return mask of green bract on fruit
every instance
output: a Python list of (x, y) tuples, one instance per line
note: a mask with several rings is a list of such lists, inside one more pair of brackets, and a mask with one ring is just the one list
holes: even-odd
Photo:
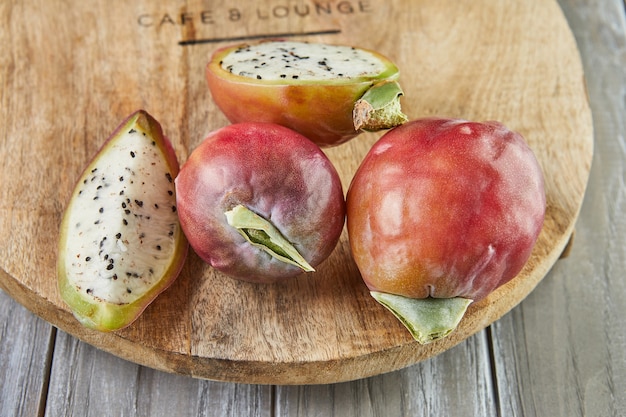
[(187, 252), (188, 244), (179, 224), (176, 208), (174, 179), (178, 173), (179, 166), (173, 149), (157, 121), (144, 111), (137, 111), (117, 128), (82, 174), (73, 192), (61, 224), (57, 271), (60, 294), (82, 325), (102, 331), (118, 330), (132, 323), (152, 301), (176, 279), (183, 265)]
[(192, 247), (201, 258), (218, 270), (241, 280), (267, 283), (281, 280), (310, 271), (328, 257), (335, 247), (342, 231), (345, 218), (345, 202), (340, 179), (333, 165), (320, 148), (303, 136), (283, 126), (265, 123), (242, 123), (227, 126), (211, 133), (192, 153), (183, 166), (176, 182), (179, 215), (182, 227)]
[(354, 176), (347, 195), (347, 225), (352, 253), (364, 280), (375, 298), (398, 316), (420, 342), (425, 343), (444, 336), (455, 328), (470, 303), (482, 299), (518, 274), (528, 259), (542, 227), (546, 205), (542, 171), (532, 151), (521, 136), (496, 122), (479, 123), (447, 119), (422, 119), (409, 122), (386, 133), (370, 150)]
[(362, 130), (378, 130), (390, 128), (406, 121), (406, 116), (401, 112), (399, 98), (402, 93), (398, 84), (399, 72), (397, 67), (387, 58), (376, 52), (353, 47), (289, 41), (263, 41), (252, 44), (241, 44), (222, 48), (214, 53), (206, 69), (206, 76), (213, 99), (231, 122), (268, 122), (282, 125), (297, 131), (321, 146), (337, 145), (354, 137)]

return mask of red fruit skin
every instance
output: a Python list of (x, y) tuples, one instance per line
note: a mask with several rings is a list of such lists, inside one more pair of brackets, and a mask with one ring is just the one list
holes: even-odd
[(521, 136), (496, 122), (477, 123), (459, 120), (431, 118), (409, 122), (386, 133), (371, 149), (354, 176), (347, 195), (347, 225), (352, 253), (364, 280), (370, 290), (391, 293), (411, 298), (442, 298), (463, 297), (478, 301), (517, 275), (528, 259), (542, 227), (546, 204), (542, 171), (532, 151)]
[(354, 130), (353, 111), (355, 102), (375, 83), (385, 80), (398, 80), (400, 71), (390, 60), (373, 51), (368, 51), (388, 62), (388, 68), (382, 73), (374, 77), (370, 76), (344, 81), (339, 80), (322, 82), (310, 81), (301, 81), (296, 84), (286, 84), (278, 81), (272, 82), (237, 75), (223, 69), (220, 64), (224, 56), (239, 48), (243, 45), (235, 45), (216, 50), (206, 68), (206, 77), (213, 100), (231, 123), (254, 122), (275, 123), (297, 131), (322, 147), (337, 146), (357, 136), (361, 132)]
[(246, 281), (268, 283), (299, 275), (302, 269), (276, 259), (245, 241), (238, 231), (227, 223), (224, 213), (240, 203), (270, 221), (314, 268), (329, 256), (338, 242), (345, 220), (345, 202), (340, 179), (333, 165), (319, 147), (298, 133), (279, 125), (260, 123), (243, 123), (228, 126), (213, 132), (194, 150), (176, 178), (177, 205), (181, 225), (192, 247), (200, 257), (215, 268), (229, 275)]

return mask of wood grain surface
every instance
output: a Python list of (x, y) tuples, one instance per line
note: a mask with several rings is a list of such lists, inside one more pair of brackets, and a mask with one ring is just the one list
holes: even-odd
[[(232, 6), (223, 4), (148, 2), (69, 2), (64, 10), (36, 2), (2, 3), (0, 41), (7, 53), (0, 54), (1, 82), (0, 156), (4, 162), (0, 168), (0, 286), (17, 300), (54, 325), (99, 348), (129, 360), (161, 370), (210, 379), (254, 383), (309, 384), (351, 380), (395, 370), (443, 352), (495, 321), (526, 297), (551, 268), (567, 244), (579, 212), (588, 179), (592, 153), (592, 123), (578, 50), (557, 3), (536, 0), (491, 2), (417, 1), (239, 2)], [(301, 277), (283, 285), (255, 285), (232, 280), (215, 272), (192, 253), (179, 279), (129, 328), (109, 335), (81, 328), (61, 300), (56, 289), (55, 263), (59, 221), (74, 183), (83, 168), (117, 124), (135, 109), (144, 108), (159, 120), (173, 143), (181, 163), (209, 132), (228, 123), (211, 101), (202, 73), (212, 50), (239, 38), (274, 34), (322, 42), (351, 44), (378, 50), (393, 59), (402, 71), (405, 111), (411, 118), (436, 115), (478, 120), (498, 120), (523, 134), (536, 153), (544, 171), (548, 204), (546, 222), (533, 255), (519, 277), (471, 308), (456, 332), (444, 340), (423, 347), (414, 342), (404, 328), (369, 296), (350, 257), (345, 232), (334, 254), (311, 276)], [(378, 134), (365, 134), (347, 144), (327, 150), (347, 188), (353, 173)]]

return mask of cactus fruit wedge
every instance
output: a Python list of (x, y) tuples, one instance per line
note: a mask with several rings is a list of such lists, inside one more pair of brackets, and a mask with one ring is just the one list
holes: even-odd
[(85, 169), (77, 183), (64, 214), (60, 230), (57, 271), (60, 294), (75, 316), (84, 326), (102, 331), (113, 331), (128, 326), (140, 315), (149, 304), (177, 278), (186, 257), (188, 244), (178, 222), (174, 181), (179, 169), (178, 161), (171, 145), (157, 121), (143, 110), (134, 113), (118, 127)]

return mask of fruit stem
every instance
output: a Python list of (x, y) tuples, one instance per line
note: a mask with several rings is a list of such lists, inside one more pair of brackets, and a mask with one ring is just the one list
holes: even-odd
[(272, 223), (252, 211), (243, 205), (238, 205), (225, 213), (228, 224), (236, 229), (250, 244), (263, 250), (280, 261), (294, 265), (300, 268), (306, 272), (314, 272), (315, 270), (296, 249), (280, 232)]
[(459, 297), (453, 298), (436, 298), (414, 299), (387, 293), (372, 291), (371, 294), (373, 298), (389, 310), (405, 325), (416, 341), (422, 344), (427, 344), (447, 336), (456, 328), (473, 300)]
[(355, 103), (353, 111), (353, 121), (355, 130), (378, 131), (378, 130), (389, 129), (404, 123), (408, 120), (407, 116), (401, 111), (400, 98), (404, 93), (397, 81), (385, 81), (374, 85), (368, 89), (360, 99)]

